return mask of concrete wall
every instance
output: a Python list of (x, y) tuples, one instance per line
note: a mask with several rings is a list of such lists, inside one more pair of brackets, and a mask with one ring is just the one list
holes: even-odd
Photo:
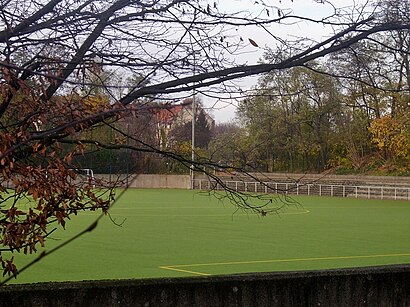
[(127, 177), (126, 175), (120, 175), (112, 174), (114, 175), (104, 174), (95, 174), (94, 177), (104, 179), (108, 181), (115, 181), (119, 180), (121, 182), (120, 186), (126, 186), (128, 183), (128, 187), (137, 188), (172, 188), (189, 189), (191, 185), (189, 175), (181, 175), (159, 174), (132, 174)]
[[(266, 173), (262, 174), (254, 174), (254, 176), (264, 181), (291, 183), (297, 182), (301, 184), (312, 183), (316, 183), (342, 185), (361, 185), (403, 187), (410, 187), (410, 177), (384, 176), (370, 176), (348, 175), (333, 175), (311, 174)], [(102, 178), (108, 181), (120, 181), (122, 186), (127, 186), (137, 188), (174, 188), (189, 189), (191, 186), (189, 175), (152, 174), (130, 174), (128, 177), (124, 174), (119, 175), (115, 174), (93, 174), (97, 178)], [(221, 180), (238, 180), (253, 181), (249, 178), (242, 178), (239, 173), (237, 176), (227, 176), (221, 173), (220, 176)], [(12, 182), (1, 182), (2, 186), (13, 188)], [(205, 176), (198, 174), (194, 178), (207, 180)]]
[(214, 307), (245, 306), (377, 306), (410, 306), (410, 266), (386, 266), (367, 268), (298, 272), (253, 274), (239, 275), (172, 279), (125, 280), (115, 281), (96, 281), (34, 284), (28, 285), (11, 285), (0, 288), (0, 306), (142, 306), (146, 307), (155, 306), (210, 306)]
[(139, 174), (141, 175), (136, 175), (135, 180), (133, 180), (129, 186), (137, 188), (176, 188), (189, 189), (191, 185), (190, 182), (190, 175), (163, 175), (143, 174)]

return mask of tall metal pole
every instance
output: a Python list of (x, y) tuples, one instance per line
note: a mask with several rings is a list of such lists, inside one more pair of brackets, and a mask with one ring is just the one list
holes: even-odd
[(129, 185), (129, 168), (130, 152), (128, 147), (129, 145), (129, 136), (130, 134), (129, 123), (127, 123), (127, 136), (126, 143), (127, 147), (126, 152), (126, 186), (128, 189)]
[(191, 167), (191, 189), (194, 189), (194, 166), (193, 162), (195, 161), (195, 121), (196, 107), (195, 94), (195, 90), (193, 90), (192, 109), (192, 127), (191, 146), (191, 158), (192, 162)]
[[(112, 162), (113, 164), (112, 159), (113, 161), (112, 156), (112, 149), (109, 149), (109, 179), (111, 185), (112, 179)], [(114, 143), (113, 142), (112, 139), (113, 131), (112, 127), (110, 127), (110, 144)]]
[[(196, 109), (195, 88), (193, 89), (192, 108), (192, 122), (191, 127), (192, 125), (191, 148), (191, 160), (192, 162), (190, 172), (191, 189), (194, 189), (194, 171), (195, 151), (195, 129)], [(195, 52), (193, 48), (193, 75), (195, 76), (196, 61), (195, 60)]]

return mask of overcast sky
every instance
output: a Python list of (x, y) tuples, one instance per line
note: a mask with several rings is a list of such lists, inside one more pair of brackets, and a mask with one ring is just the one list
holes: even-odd
[[(292, 11), (292, 15), (298, 15), (315, 19), (320, 19), (328, 16), (333, 13), (333, 7), (329, 4), (321, 4), (311, 0), (275, 0), (264, 0), (263, 2), (271, 6), (270, 13), (271, 16), (277, 16), (277, 6), (287, 12)], [(280, 24), (275, 24), (269, 28), (270, 32), (275, 35), (283, 38), (308, 37), (317, 41), (322, 39), (331, 35), (333, 29), (322, 25), (305, 22), (298, 22), (292, 26)], [(274, 47), (276, 43), (275, 39), (262, 29), (256, 27), (242, 29), (240, 34), (244, 39), (251, 38), (261, 47), (256, 48), (250, 44), (246, 49), (246, 53), (236, 56), (235, 59), (238, 64), (244, 63), (251, 64), (255, 64), (262, 58), (264, 51), (264, 47)], [(219, 11), (233, 12), (232, 8), (236, 11), (252, 11), (252, 13), (257, 13), (265, 10), (260, 4), (261, 0), (219, 0), (218, 5)], [(227, 100), (217, 104), (211, 112), (217, 123), (226, 122), (232, 120), (235, 114), (235, 100)], [(331, 3), (336, 7), (343, 8), (347, 11), (351, 11), (354, 5), (363, 4), (368, 1), (362, 0), (335, 0)], [(257, 81), (257, 77), (253, 77), (238, 81), (243, 89), (248, 89), (255, 85)], [(204, 97), (204, 101), (208, 107), (216, 102)]]

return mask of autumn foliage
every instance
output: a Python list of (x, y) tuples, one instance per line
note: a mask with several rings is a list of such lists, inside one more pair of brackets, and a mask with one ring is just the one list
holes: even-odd
[(377, 145), (378, 149), (384, 154), (385, 158), (407, 160), (410, 155), (410, 143), (409, 128), (407, 124), (408, 120), (402, 118), (392, 117), (387, 115), (375, 120), (370, 124), (369, 130), (372, 135), (372, 142)]
[[(44, 80), (40, 78), (32, 80), (30, 84), (21, 80), (15, 80), (18, 90), (10, 85), (16, 77), (10, 70), (3, 69), (2, 74), (5, 81), (0, 87), (2, 102), (2, 123), (0, 131), (0, 175), (1, 179), (0, 192), (0, 261), (4, 271), (3, 275), (18, 273), (11, 252), (22, 252), (26, 254), (36, 252), (39, 247), (44, 247), (46, 239), (58, 227), (65, 227), (67, 219), (83, 210), (108, 210), (113, 194), (103, 189), (95, 189), (96, 182), (80, 177), (72, 164), (73, 156), (83, 153), (84, 147), (81, 143), (65, 146), (58, 142), (56, 138), (67, 135), (71, 135), (87, 127), (88, 123), (84, 121), (87, 116), (108, 110), (110, 107), (107, 100), (100, 96), (82, 96), (75, 92), (62, 96), (56, 96), (51, 99), (46, 99), (43, 92), (45, 88)], [(45, 132), (57, 126), (63, 127), (51, 139)]]

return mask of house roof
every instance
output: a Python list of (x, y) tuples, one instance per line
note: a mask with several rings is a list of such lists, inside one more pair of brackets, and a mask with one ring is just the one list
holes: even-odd
[(159, 108), (155, 110), (155, 116), (157, 120), (158, 123), (167, 124), (171, 124), (174, 119), (185, 109), (191, 109), (192, 99), (193, 98), (188, 98), (184, 100), (183, 100), (182, 104), (176, 105), (168, 105), (166, 104)]
[[(155, 116), (158, 124), (172, 125), (177, 119), (180, 121), (185, 122), (190, 121), (192, 117), (192, 98), (188, 98), (183, 101), (182, 104), (176, 105), (164, 105), (155, 110)], [(207, 121), (210, 126), (214, 126), (214, 121), (212, 117), (206, 112), (202, 110), (204, 112)]]
[(183, 107), (182, 105), (178, 105), (174, 106), (165, 108), (161, 108), (155, 111), (155, 116), (158, 122), (160, 123), (167, 124), (171, 123), (178, 114), (182, 111)]

